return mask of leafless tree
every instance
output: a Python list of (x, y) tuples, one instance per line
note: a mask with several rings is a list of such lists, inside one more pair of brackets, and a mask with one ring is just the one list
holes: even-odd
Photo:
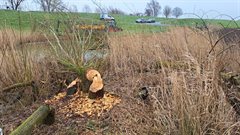
[(167, 18), (171, 15), (171, 11), (172, 12), (170, 7), (169, 6), (165, 6), (163, 10), (163, 15)]
[(76, 5), (73, 5), (69, 7), (69, 11), (72, 12), (78, 12), (78, 9)]
[(62, 11), (66, 9), (66, 7), (62, 1), (63, 0), (35, 0), (36, 3), (40, 5), (40, 8), (44, 11), (51, 12), (58, 11)]
[(181, 8), (177, 7), (175, 7), (172, 12), (172, 15), (176, 17), (177, 18), (182, 15), (183, 15), (183, 12)]
[(92, 11), (89, 5), (84, 5), (83, 10), (82, 8), (83, 12), (87, 13), (91, 13)]
[(152, 14), (153, 14), (151, 9), (145, 9), (145, 15), (148, 16), (152, 16)]
[(96, 14), (97, 13), (106, 13), (107, 12), (107, 8), (104, 8), (101, 4), (101, 3), (96, 0), (91, 0), (94, 5), (98, 7), (95, 9)]
[(139, 12), (138, 12), (133, 15), (140, 16), (144, 16), (144, 14)]
[(96, 7), (94, 12), (97, 13), (107, 13), (108, 11), (108, 9), (106, 8), (102, 8)]
[(111, 14), (119, 14), (124, 15), (125, 13), (121, 10), (117, 8), (109, 7), (108, 9), (108, 13)]
[(18, 10), (23, 1), (26, 1), (24, 0), (7, 0), (7, 1), (10, 5), (10, 7), (14, 10)]
[(100, 10), (97, 6), (95, 9), (95, 13), (101, 13), (102, 12), (101, 9)]
[(131, 13), (128, 15), (133, 16), (144, 16), (144, 14), (139, 12), (134, 12), (136, 13)]
[(158, 16), (160, 12), (161, 8), (160, 4), (158, 4), (160, 3), (155, 0), (152, 0), (148, 3), (147, 3), (145, 11), (145, 13), (148, 12), (146, 13), (151, 13), (151, 16)]

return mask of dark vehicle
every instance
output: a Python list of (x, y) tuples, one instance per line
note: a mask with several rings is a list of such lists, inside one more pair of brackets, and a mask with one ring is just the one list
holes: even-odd
[(155, 19), (148, 19), (140, 18), (136, 20), (136, 23), (155, 23), (156, 22)]
[(156, 22), (155, 19), (150, 19), (146, 20), (146, 23), (155, 23)]

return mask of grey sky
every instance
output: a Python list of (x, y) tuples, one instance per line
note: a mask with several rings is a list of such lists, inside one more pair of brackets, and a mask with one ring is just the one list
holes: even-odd
[[(240, 16), (240, 0), (157, 0), (160, 4), (162, 8), (167, 5), (173, 8), (177, 6), (183, 9), (184, 13), (193, 13), (197, 14), (201, 16), (207, 12), (210, 11), (205, 17), (206, 18), (212, 18), (219, 15), (220, 14), (226, 14), (233, 17), (237, 17)], [(150, 1), (151, 0), (94, 0), (96, 1), (102, 5), (102, 6), (107, 7), (112, 6), (110, 7), (118, 8), (128, 13), (139, 12), (144, 12), (145, 6), (146, 8), (146, 3)], [(62, 0), (69, 6), (76, 5), (78, 9), (78, 11), (82, 11), (84, 5), (89, 5), (92, 10), (93, 11), (94, 11), (96, 7), (92, 2), (91, 0)], [(25, 10), (34, 10), (38, 8), (38, 6), (36, 6), (32, 1), (34, 0), (26, 0), (25, 4), (24, 5)], [(186, 15), (182, 17), (194, 17), (191, 15)], [(5, 0), (0, 0), (0, 1), (4, 1)]]

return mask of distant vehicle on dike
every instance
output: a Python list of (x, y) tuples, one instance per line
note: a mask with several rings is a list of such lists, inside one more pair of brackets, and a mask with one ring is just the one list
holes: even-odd
[(140, 18), (135, 21), (137, 23), (155, 23), (156, 22), (155, 19), (148, 19)]
[(110, 15), (107, 13), (101, 13), (100, 16), (100, 20), (110, 20), (115, 21), (115, 18)]

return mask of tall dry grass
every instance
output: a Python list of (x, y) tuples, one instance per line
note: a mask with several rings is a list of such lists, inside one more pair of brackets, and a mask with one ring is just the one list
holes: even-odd
[[(44, 85), (40, 82), (46, 82), (50, 79), (49, 70), (48, 64), (51, 58), (47, 53), (43, 52), (44, 48), (40, 46), (36, 47), (32, 44), (27, 45), (26, 43), (23, 43), (23, 41), (29, 41), (31, 42), (38, 38), (38, 34), (36, 34), (25, 32), (20, 34), (20, 32), (15, 30), (9, 29), (1, 29), (0, 32), (0, 89), (0, 101), (1, 109), (0, 113), (6, 113), (12, 110), (20, 109), (30, 104), (35, 100), (34, 95), (38, 88), (40, 95), (38, 95), (38, 98), (42, 97), (42, 95), (48, 95), (49, 91), (50, 91), (49, 86)], [(21, 87), (13, 89), (10, 89), (6, 91), (1, 91), (5, 88), (17, 84), (26, 84), (30, 82), (34, 82), (35, 86), (34, 91), (32, 86), (25, 87)]]
[[(239, 52), (234, 55), (225, 52), (222, 56), (218, 55), (222, 50), (223, 43), (219, 43), (214, 50), (214, 53), (209, 54), (209, 51), (212, 47), (207, 35), (202, 32), (187, 28), (175, 28), (165, 33), (127, 35), (122, 37), (114, 36), (110, 37), (110, 56), (109, 54), (110, 66), (108, 72), (111, 79), (106, 89), (110, 89), (122, 96), (122, 103), (111, 115), (112, 124), (114, 125), (113, 131), (125, 134), (216, 134), (239, 134), (239, 128), (240, 124), (233, 109), (226, 100), (220, 83), (219, 72), (226, 68), (230, 68), (235, 71), (239, 69), (230, 66), (235, 61), (231, 58), (239, 58)], [(148, 86), (150, 94), (149, 100), (144, 102), (135, 98), (137, 90), (144, 86)], [(218, 40), (213, 38), (213, 41)]]
[(0, 87), (3, 88), (12, 84), (26, 82), (30, 81), (39, 80), (42, 76), (40, 75), (41, 71), (40, 72), (41, 69), (38, 63), (39, 62), (29, 49), (25, 46), (22, 43), (23, 40), (32, 37), (32, 38), (35, 36), (31, 36), (30, 33), (21, 33), (18, 31), (13, 30), (9, 29), (2, 29), (0, 32), (0, 52), (1, 50), (0, 57), (0, 63), (1, 61), (0, 70), (0, 78), (1, 80)]

